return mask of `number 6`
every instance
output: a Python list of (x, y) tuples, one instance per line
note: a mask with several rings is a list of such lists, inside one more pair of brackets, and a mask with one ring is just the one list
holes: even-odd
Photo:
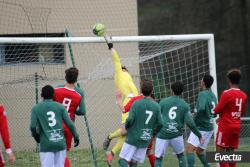
[(174, 111), (178, 108), (175, 106), (173, 107), (171, 107), (169, 111), (169, 118), (171, 119), (175, 119), (176, 117), (176, 111)]

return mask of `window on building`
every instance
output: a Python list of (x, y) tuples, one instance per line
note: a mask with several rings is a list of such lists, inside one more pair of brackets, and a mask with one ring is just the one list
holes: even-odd
[[(9, 44), (0, 44), (0, 63), (1, 65), (8, 64), (29, 63), (50, 63), (61, 64), (65, 63), (65, 45), (61, 43), (62, 44), (38, 44), (40, 43), (32, 44), (18, 44), (13, 43)], [(63, 37), (66, 35), (63, 33), (50, 33), (42, 34), (44, 33), (41, 33), (37, 34), (16, 34), (0, 35), (0, 37)]]

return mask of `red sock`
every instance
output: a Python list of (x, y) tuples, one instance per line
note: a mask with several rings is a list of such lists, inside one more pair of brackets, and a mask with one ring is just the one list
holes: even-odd
[(228, 163), (220, 163), (220, 167), (229, 167)]
[(67, 156), (65, 159), (64, 167), (70, 167), (70, 162)]
[(148, 158), (151, 165), (151, 167), (154, 167), (155, 157), (155, 155), (154, 154), (150, 154), (149, 156), (148, 154)]
[(229, 167), (236, 167), (236, 163), (229, 163)]
[(4, 167), (3, 159), (2, 158), (0, 153), (0, 167)]

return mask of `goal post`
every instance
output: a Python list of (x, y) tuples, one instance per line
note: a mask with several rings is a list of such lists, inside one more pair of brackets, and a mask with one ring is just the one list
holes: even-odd
[[(0, 90), (1, 94), (0, 99), (10, 113), (8, 116), (10, 122), (16, 122), (17, 125), (12, 124), (10, 129), (13, 145), (13, 149), (19, 157), (25, 153), (24, 159), (28, 159), (21, 165), (33, 165), (38, 163), (37, 157), (34, 157), (35, 144), (30, 135), (28, 127), (31, 107), (35, 104), (41, 88), (47, 84), (54, 86), (64, 83), (64, 70), (69, 67), (74, 65), (74, 62), (79, 70), (79, 78), (78, 82), (86, 93), (87, 116), (93, 139), (93, 146), (88, 141), (87, 135), (88, 131), (80, 118), (76, 118), (76, 126), (81, 137), (81, 143), (79, 148), (70, 150), (70, 159), (75, 166), (93, 166), (92, 157), (96, 158), (96, 162), (100, 167), (104, 162), (104, 152), (102, 149), (102, 142), (108, 134), (120, 126), (120, 113), (118, 108), (115, 103), (115, 97), (114, 93), (115, 89), (113, 76), (114, 70), (110, 52), (107, 47), (103, 38), (99, 37), (48, 37), (46, 38), (0, 37), (0, 71), (2, 75), (0, 77)], [(170, 95), (170, 83), (181, 80), (185, 86), (185, 90), (182, 96), (191, 106), (194, 110), (195, 101), (200, 90), (199, 86), (199, 82), (203, 75), (209, 73), (214, 77), (213, 91), (217, 96), (216, 66), (215, 62), (214, 39), (213, 34), (195, 34), (193, 35), (171, 35), (149, 36), (116, 36), (112, 37), (114, 48), (118, 51), (122, 64), (126, 66), (131, 74), (135, 82), (138, 89), (140, 80), (145, 79), (153, 80), (155, 97), (158, 100)], [(18, 131), (18, 126), (23, 126), (25, 130)], [(74, 61), (71, 57), (73, 53)], [(93, 147), (97, 149), (93, 151)]]

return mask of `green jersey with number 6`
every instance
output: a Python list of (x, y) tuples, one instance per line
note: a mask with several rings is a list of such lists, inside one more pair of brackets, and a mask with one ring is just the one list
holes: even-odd
[(213, 92), (209, 89), (208, 89), (200, 92), (197, 99), (196, 108), (197, 112), (195, 117), (194, 120), (199, 130), (205, 131), (209, 131), (213, 130), (213, 119), (212, 114), (214, 113), (213, 109), (214, 109), (217, 103), (217, 101), (216, 97)]
[(160, 108), (159, 104), (152, 100), (148, 98), (145, 97), (141, 99), (134, 102), (129, 112), (129, 115), (126, 121), (125, 126), (128, 132), (127, 135), (126, 140), (125, 142), (138, 148), (146, 148), (150, 142), (151, 139), (153, 134), (156, 129), (161, 127), (162, 125), (160, 110)]
[(32, 108), (31, 119), (30, 130), (31, 128), (32, 135), (34, 138), (40, 140), (40, 152), (54, 152), (63, 150), (66, 148), (66, 144), (64, 136), (62, 125), (63, 120), (67, 126), (70, 130), (75, 138), (79, 138), (73, 123), (70, 119), (66, 110), (64, 106), (59, 103), (55, 102), (51, 100), (44, 100), (36, 105)]
[(163, 126), (160, 131), (157, 135), (158, 138), (165, 139), (171, 139), (183, 135), (183, 131), (184, 123), (186, 123), (191, 130), (196, 135), (197, 135), (200, 139), (201, 135), (194, 122), (191, 116), (190, 112), (190, 108), (189, 106), (184, 100), (177, 96), (171, 96), (169, 97), (164, 99), (160, 101), (161, 112), (162, 116), (162, 120)]

